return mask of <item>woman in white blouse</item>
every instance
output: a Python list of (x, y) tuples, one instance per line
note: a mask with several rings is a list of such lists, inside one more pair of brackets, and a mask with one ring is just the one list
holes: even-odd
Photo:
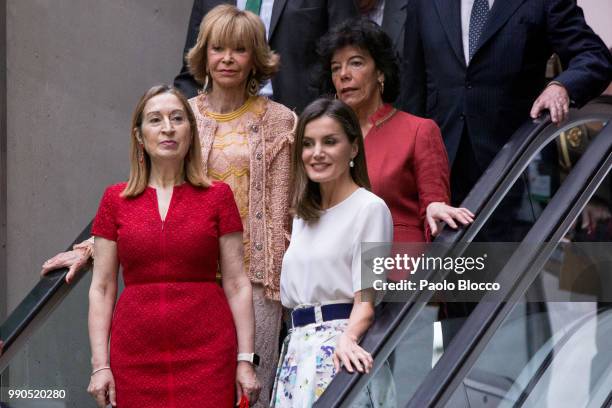
[[(281, 300), (284, 307), (291, 308), (292, 328), (285, 342), (277, 373), (272, 402), (273, 407), (310, 407), (323, 392), (342, 366), (349, 371), (369, 372), (373, 362), (371, 355), (357, 344), (374, 320), (373, 289), (361, 281), (361, 242), (392, 242), (393, 226), (390, 212), (383, 200), (370, 192), (362, 136), (358, 120), (351, 108), (339, 100), (319, 99), (309, 105), (299, 119), (293, 152), (292, 171), (296, 183), (292, 202), (294, 214), (291, 242), (283, 260), (281, 276)], [(394, 406), (395, 394), (390, 372), (385, 365), (370, 383), (368, 391), (361, 396), (356, 406)]]

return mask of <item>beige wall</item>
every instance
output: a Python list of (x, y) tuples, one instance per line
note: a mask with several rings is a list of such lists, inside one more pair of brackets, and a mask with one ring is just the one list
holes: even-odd
[(151, 85), (162, 82), (171, 82), (180, 67), (182, 52), (192, 0), (8, 0), (7, 5), (8, 115), (8, 189), (7, 218), (8, 310), (12, 309), (36, 283), (42, 261), (67, 246), (94, 215), (101, 193), (107, 184), (123, 180), (127, 177), (127, 154), (130, 114), (138, 98)]

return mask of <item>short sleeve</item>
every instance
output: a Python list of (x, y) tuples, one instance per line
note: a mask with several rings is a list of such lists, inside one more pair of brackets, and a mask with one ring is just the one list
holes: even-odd
[(389, 244), (393, 242), (393, 223), (390, 211), (386, 205), (381, 199), (370, 203), (362, 209), (356, 221), (356, 232), (353, 244), (352, 264), (351, 268), (353, 292), (372, 287), (372, 282), (362, 282), (362, 243), (382, 243)]
[(218, 236), (220, 236), (235, 232), (242, 232), (243, 230), (242, 222), (240, 216), (234, 197), (233, 193), (227, 184), (220, 182), (215, 182), (215, 188), (217, 188), (219, 192), (219, 196), (217, 201), (218, 207), (218, 222), (217, 226), (218, 230)]
[(97, 236), (114, 241), (117, 241), (116, 202), (119, 198), (117, 189), (112, 186), (106, 189), (100, 202), (97, 213), (94, 220), (92, 228), (92, 235)]

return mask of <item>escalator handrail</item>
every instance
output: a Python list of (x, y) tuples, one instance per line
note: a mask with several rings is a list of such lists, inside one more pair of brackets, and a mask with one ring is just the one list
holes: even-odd
[[(517, 130), (510, 140), (502, 149), (465, 199), (462, 205), (477, 214), (473, 224), (464, 230), (452, 231), (446, 228), (435, 241), (448, 245), (448, 252), (456, 253), (457, 246), (462, 252), (482, 228), (497, 205), (526, 167), (532, 157), (544, 147), (560, 130), (550, 123), (550, 116), (538, 120), (527, 122)], [(374, 358), (373, 374), (378, 370), (407, 331), (414, 320), (433, 295), (433, 291), (413, 292), (405, 303), (392, 303), (385, 305), (385, 309), (377, 318), (361, 342), (362, 347), (370, 352)], [(314, 406), (319, 407), (329, 407), (348, 406), (372, 376), (364, 376), (358, 373), (350, 374), (342, 370), (333, 380)], [(566, 124), (576, 119), (585, 122), (598, 120), (605, 121), (609, 120), (612, 100), (597, 98), (579, 111), (571, 110)], [(432, 271), (422, 277), (431, 282), (441, 279), (445, 275)], [(488, 205), (489, 201), (495, 201), (495, 205)], [(569, 130), (573, 125), (565, 127)]]
[[(612, 164), (612, 126), (607, 126), (591, 144), (573, 169), (497, 278), (501, 288), (498, 294), (487, 294), (468, 318), (451, 343), (449, 348), (430, 372), (406, 407), (441, 406), (447, 402), (469, 371), (496, 330), (513, 308), (518, 298), (525, 293), (556, 246), (582, 208), (608, 173)], [(571, 198), (576, 197), (576, 191), (580, 192), (580, 197), (574, 203)], [(534, 241), (544, 245), (533, 245)], [(507, 300), (501, 304), (500, 298)]]
[[(0, 357), (0, 373), (7, 367), (11, 359), (19, 350), (21, 345), (25, 344), (30, 335), (44, 322), (49, 314), (77, 284), (80, 279), (85, 273), (78, 273), (75, 278), (69, 285), (65, 280), (68, 269), (62, 268), (42, 277), (34, 287), (10, 314), (0, 327), (0, 339), (4, 344), (2, 353)], [(81, 232), (75, 240), (73, 245), (90, 237), (91, 221)]]

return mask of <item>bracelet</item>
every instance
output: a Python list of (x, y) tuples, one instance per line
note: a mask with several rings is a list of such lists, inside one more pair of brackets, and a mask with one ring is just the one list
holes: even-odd
[(92, 371), (91, 375), (89, 376), (92, 376), (99, 372), (103, 370), (109, 369), (109, 371), (111, 367), (109, 366), (104, 366), (106, 367), (102, 367)]

